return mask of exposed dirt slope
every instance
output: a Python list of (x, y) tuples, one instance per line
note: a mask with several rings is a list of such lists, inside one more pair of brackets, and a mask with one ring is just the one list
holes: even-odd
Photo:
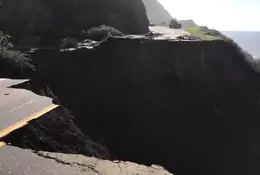
[[(197, 174), (201, 175), (216, 174), (230, 175), (259, 174), (260, 136), (259, 119), (260, 111), (259, 105), (260, 93), (260, 77), (252, 69), (234, 46), (223, 41), (190, 41), (176, 42), (132, 39), (111, 39), (94, 49), (82, 49), (60, 52), (56, 50), (40, 50), (34, 53), (34, 61), (42, 65), (41, 71), (56, 94), (64, 105), (74, 112), (81, 113), (101, 129), (104, 133), (110, 151), (122, 160), (129, 160), (149, 164), (158, 164), (178, 174)], [(84, 121), (75, 119), (80, 128), (85, 128)]]
[[(118, 161), (111, 161), (112, 156), (109, 152), (99, 131), (90, 123), (85, 121), (84, 134), (75, 123), (72, 113), (61, 106), (35, 120), (31, 121), (25, 126), (0, 139), (0, 144), (2, 140), (9, 145), (0, 145), (0, 174), (18, 174), (22, 175), (47, 174), (51, 172), (60, 175), (66, 174), (70, 175), (81, 174), (93, 175), (100, 174), (110, 175), (121, 174), (125, 175), (134, 174), (147, 175), (145, 174), (168, 175), (172, 175), (162, 167), (154, 165), (150, 166), (147, 166), (130, 162)], [(58, 100), (48, 88), (44, 89), (34, 84), (34, 82), (30, 81), (31, 82), (12, 86), (14, 88), (23, 88), (32, 90), (38, 94), (52, 97), (57, 102)]]

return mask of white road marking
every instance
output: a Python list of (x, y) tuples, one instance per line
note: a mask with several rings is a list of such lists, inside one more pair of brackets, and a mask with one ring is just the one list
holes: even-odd
[(23, 104), (21, 104), (21, 105), (10, 110), (8, 111), (12, 112), (18, 109), (30, 104), (34, 102), (36, 100), (31, 100)]
[(157, 26), (153, 27), (149, 27), (150, 31), (151, 31), (162, 34), (163, 35), (155, 38), (157, 40), (163, 40), (167, 39), (172, 40), (170, 39), (175, 39), (180, 36), (189, 35), (190, 35), (189, 33), (181, 29), (173, 29), (165, 27), (160, 26)]
[[(53, 104), (51, 105), (46, 107), (37, 112), (30, 115), (26, 117), (14, 124), (9, 126), (8, 127), (1, 130), (0, 131), (0, 139), (4, 137), (15, 130), (20, 128), (28, 124), (28, 122), (34, 119), (38, 118), (43, 115), (53, 110), (59, 106), (57, 105)], [(2, 142), (0, 142), (0, 147), (4, 145), (4, 143)]]

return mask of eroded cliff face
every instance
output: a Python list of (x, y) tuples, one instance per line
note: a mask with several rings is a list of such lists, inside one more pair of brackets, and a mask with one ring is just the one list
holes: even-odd
[(36, 119), (29, 121), (27, 125), (12, 132), (6, 136), (0, 139), (0, 156), (1, 154), (0, 164), (1, 174), (17, 174), (21, 175), (48, 174), (51, 172), (55, 174), (62, 174), (73, 175), (77, 174), (84, 175), (101, 175), (99, 174), (110, 175), (120, 174), (123, 175), (135, 174), (164, 175), (173, 175), (160, 166), (155, 165), (145, 166), (145, 165), (127, 161), (115, 160), (115, 155), (111, 155), (104, 141), (103, 136), (92, 123), (85, 121), (83, 131), (76, 125), (74, 121), (76, 114), (64, 108), (57, 98), (47, 86), (34, 81), (24, 82), (24, 83), (11, 86), (10, 88), (17, 88), (30, 90), (36, 94), (51, 97), (59, 106), (53, 110)]
[(0, 10), (0, 29), (12, 36), (14, 44), (25, 46), (31, 46), (36, 44), (45, 45), (52, 45), (59, 44), (59, 38), (66, 36), (74, 36), (80, 33), (83, 29), (87, 29), (94, 26), (98, 26), (103, 24), (112, 26), (127, 34), (143, 34), (148, 32), (148, 21), (144, 5), (141, 0), (118, 0), (111, 2), (111, 0), (56, 0), (52, 1), (48, 0), (3, 0)]
[[(176, 174), (192, 175), (196, 174), (200, 175), (217, 174), (255, 175), (260, 173), (259, 167), (260, 145), (259, 138), (260, 134), (259, 121), (260, 110), (259, 106), (260, 92), (260, 77), (252, 69), (232, 45), (222, 41), (182, 41), (178, 42), (132, 39), (118, 39), (112, 38), (93, 49), (77, 49), (73, 51), (46, 50), (39, 50), (32, 54), (33, 61), (40, 65), (40, 71), (64, 106), (79, 114), (84, 114), (88, 122), (92, 122), (104, 133), (110, 152), (122, 160), (129, 160), (140, 163), (161, 165)], [(75, 119), (76, 124), (81, 128), (85, 128), (84, 119)]]
[(150, 22), (156, 25), (163, 26), (169, 26), (170, 22), (171, 22), (172, 16), (170, 14), (163, 6), (158, 0), (142, 0), (145, 6), (147, 13), (148, 18)]

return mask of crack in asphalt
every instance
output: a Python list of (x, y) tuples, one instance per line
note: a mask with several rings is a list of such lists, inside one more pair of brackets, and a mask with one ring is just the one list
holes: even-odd
[(50, 159), (56, 161), (58, 163), (71, 166), (75, 166), (74, 165), (86, 168), (86, 167), (91, 170), (99, 174), (101, 174), (101, 173), (97, 171), (93, 165), (82, 164), (78, 162), (67, 162), (59, 159), (59, 158), (44, 154), (38, 151), (34, 151), (34, 153), (41, 157), (48, 159)]

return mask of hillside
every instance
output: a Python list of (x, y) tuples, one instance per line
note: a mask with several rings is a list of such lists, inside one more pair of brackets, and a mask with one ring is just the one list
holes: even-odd
[(170, 22), (172, 18), (172, 17), (168, 11), (162, 6), (158, 0), (143, 0), (144, 5), (145, 5), (148, 17), (150, 22), (156, 25), (163, 26), (169, 26)]
[(86, 30), (93, 26), (106, 25), (112, 26), (126, 34), (143, 34), (148, 32), (148, 23), (149, 23), (142, 0), (114, 0), (113, 2), (100, 0), (57, 0), (53, 1), (45, 0), (2, 0), (2, 6), (0, 9), (0, 30), (11, 35), (14, 44), (22, 46), (30, 46), (39, 45), (43, 46), (54, 45), (59, 45), (60, 39), (66, 36), (72, 36), (74, 37), (80, 34), (82, 30)]
[[(157, 25), (168, 25), (172, 18), (168, 12), (155, 0), (68, 0), (3, 0), (0, 12), (0, 25), (5, 33), (0, 33), (0, 77), (15, 78), (27, 78), (32, 80), (22, 87), (42, 96), (50, 97), (60, 107), (29, 122), (24, 126), (0, 138), (0, 156), (5, 155), (6, 159), (0, 159), (0, 173), (28, 175), (62, 172), (56, 175), (70, 174), (104, 175), (125, 174), (167, 174), (174, 173), (178, 175), (259, 175), (260, 153), (260, 100), (260, 76), (250, 55), (243, 51), (237, 44), (217, 31), (205, 27), (195, 26), (192, 20), (182, 21), (191, 36), (186, 33), (172, 39), (173, 33), (179, 31), (163, 27), (167, 32), (149, 32), (148, 20)], [(9, 109), (4, 104), (10, 101), (3, 101), (1, 108)], [(12, 45), (7, 34), (12, 35)], [(164, 34), (170, 35), (169, 39), (163, 38)], [(11, 94), (5, 94), (9, 97), (16, 98)]]
[(187, 29), (188, 28), (197, 26), (197, 24), (191, 19), (187, 19), (189, 20), (178, 20), (178, 21), (182, 26), (183, 29)]

